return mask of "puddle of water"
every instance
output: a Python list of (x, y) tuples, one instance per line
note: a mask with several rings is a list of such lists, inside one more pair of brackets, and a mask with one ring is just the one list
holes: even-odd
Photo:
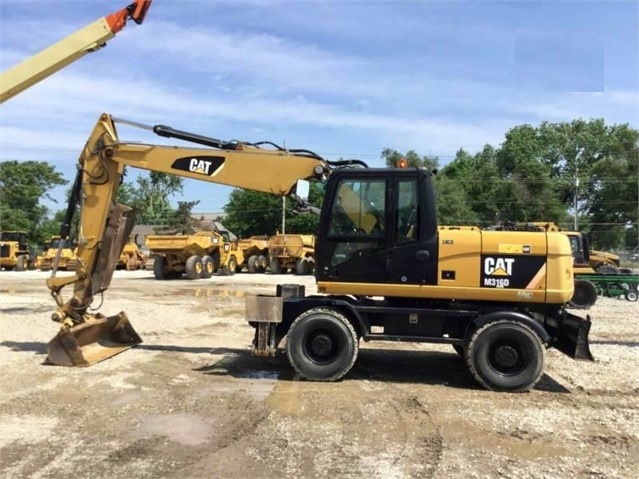
[(213, 298), (236, 297), (244, 297), (248, 293), (243, 290), (222, 290), (203, 288), (196, 288), (198, 289), (191, 290), (190, 293), (197, 298)]
[(273, 407), (285, 415), (298, 417), (303, 415), (305, 408), (301, 396), (300, 381), (292, 380), (294, 381), (284, 381), (279, 383), (276, 391), (269, 399), (269, 401)]
[(139, 427), (134, 430), (134, 434), (139, 437), (158, 436), (163, 436), (174, 442), (188, 446), (196, 446), (207, 442), (211, 439), (212, 427), (202, 417), (191, 414), (183, 413), (177, 413), (175, 414), (163, 414), (146, 416), (142, 417)]

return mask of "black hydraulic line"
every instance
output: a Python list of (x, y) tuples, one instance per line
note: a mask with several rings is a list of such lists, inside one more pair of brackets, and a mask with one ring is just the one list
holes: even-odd
[(331, 161), (327, 161), (327, 162), (330, 166), (337, 167), (341, 167), (352, 166), (356, 165), (361, 167), (368, 168), (368, 165), (364, 162), (360, 160), (355, 159), (351, 159), (349, 160)]

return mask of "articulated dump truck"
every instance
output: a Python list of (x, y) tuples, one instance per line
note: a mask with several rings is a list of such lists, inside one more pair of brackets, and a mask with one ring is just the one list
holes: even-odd
[(153, 269), (155, 278), (160, 280), (173, 279), (179, 279), (184, 275), (189, 279), (209, 278), (220, 268), (221, 252), (225, 243), (223, 236), (219, 233), (214, 231), (200, 231), (190, 235), (147, 235), (145, 243), (149, 250), (150, 257), (155, 259)]
[(238, 240), (238, 249), (241, 250), (244, 262), (240, 264), (240, 269), (242, 270), (246, 269), (248, 273), (265, 273), (269, 263), (268, 249), (269, 241), (267, 236), (252, 236), (252, 237)]
[(315, 262), (314, 250), (315, 246), (315, 235), (293, 234), (276, 234), (269, 239), (268, 246), (269, 257), (270, 257), (269, 267), (272, 274), (279, 274), (286, 273), (290, 270), (299, 275), (309, 275), (313, 273)]

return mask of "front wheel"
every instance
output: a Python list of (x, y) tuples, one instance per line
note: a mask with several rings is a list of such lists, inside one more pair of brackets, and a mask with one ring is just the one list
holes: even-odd
[(545, 348), (539, 336), (529, 327), (522, 323), (510, 320), (499, 320), (485, 325), (476, 330), (472, 336), (465, 351), (465, 358), (471, 373), (480, 384), (490, 390), (509, 392), (522, 392), (532, 389), (540, 379), (544, 371), (545, 353)]
[(164, 257), (156, 257), (154, 261), (154, 265), (153, 269), (154, 273), (154, 277), (158, 280), (164, 280), (168, 279), (169, 273)]
[(624, 296), (627, 301), (636, 302), (638, 299), (639, 294), (638, 294), (637, 290), (631, 289), (629, 289), (625, 291)]
[(334, 381), (343, 377), (352, 367), (357, 357), (358, 351), (358, 337), (352, 325), (344, 315), (332, 309), (318, 307), (309, 310), (297, 317), (290, 327), (287, 338), (286, 349), (289, 362), (296, 372), (307, 379), (317, 381)]

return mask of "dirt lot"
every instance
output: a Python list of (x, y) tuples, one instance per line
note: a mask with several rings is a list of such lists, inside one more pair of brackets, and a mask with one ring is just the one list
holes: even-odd
[[(383, 343), (363, 344), (356, 365), (342, 382), (316, 383), (296, 380), (283, 353), (272, 359), (251, 358), (249, 352), (253, 329), (243, 322), (243, 295), (273, 291), (277, 282), (294, 282), (299, 277), (243, 274), (197, 281), (156, 282), (150, 272), (118, 272), (100, 310), (107, 315), (125, 310), (145, 343), (90, 368), (66, 368), (43, 365), (48, 340), (57, 332), (57, 325), (48, 319), (55, 306), (44, 284), (47, 272), (0, 272), (0, 476), (8, 478), (110, 477), (243, 478), (332, 478), (521, 477), (633, 478), (639, 468), (639, 303), (602, 297), (592, 309), (591, 349), (597, 360), (593, 363), (575, 362), (553, 350), (548, 351), (546, 374), (533, 392), (522, 394), (497, 394), (480, 389), (450, 346)], [(303, 278), (308, 293), (315, 291), (313, 278)]]

